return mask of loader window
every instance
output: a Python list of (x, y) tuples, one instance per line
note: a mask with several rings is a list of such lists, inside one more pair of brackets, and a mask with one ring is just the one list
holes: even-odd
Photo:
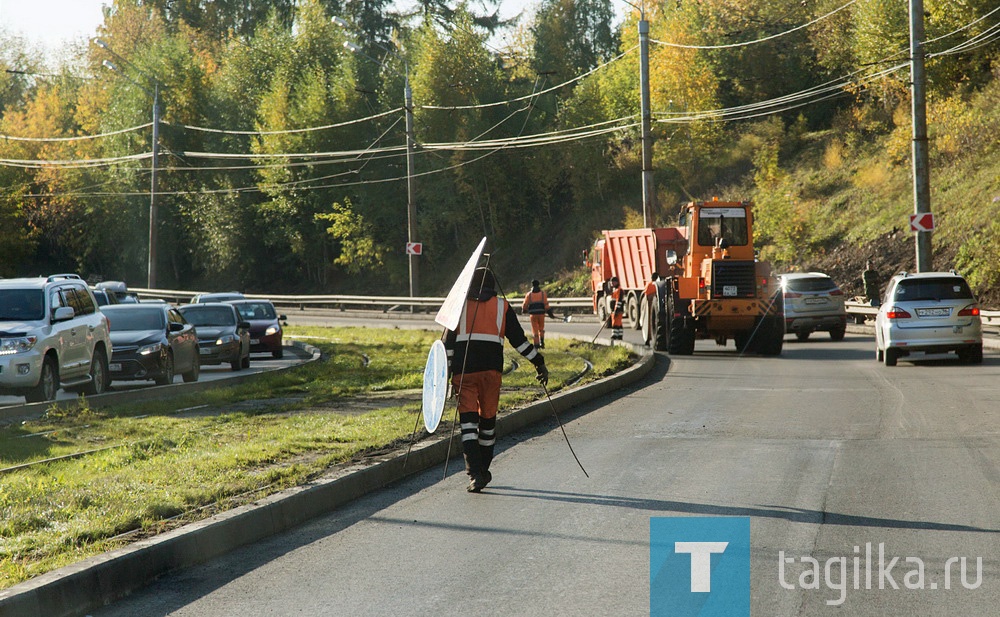
[(704, 208), (699, 211), (698, 224), (698, 244), (702, 246), (715, 246), (717, 238), (724, 240), (728, 246), (742, 246), (748, 244), (747, 221), (745, 208)]

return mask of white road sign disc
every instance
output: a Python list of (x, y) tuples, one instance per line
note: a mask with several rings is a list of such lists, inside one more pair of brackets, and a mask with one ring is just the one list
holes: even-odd
[(422, 407), (425, 427), (429, 433), (434, 433), (440, 422), (443, 412), (448, 389), (447, 368), (447, 353), (442, 340), (436, 340), (430, 349), (424, 371)]

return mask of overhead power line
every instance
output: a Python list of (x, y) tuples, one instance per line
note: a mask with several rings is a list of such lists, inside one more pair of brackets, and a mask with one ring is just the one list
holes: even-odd
[(152, 122), (116, 131), (106, 133), (90, 135), (84, 135), (68, 137), (24, 137), (0, 134), (0, 139), (9, 141), (28, 142), (68, 142), (104, 138), (144, 129), (152, 126)]
[(269, 131), (255, 131), (233, 130), (217, 129), (188, 125), (173, 125), (169, 123), (163, 123), (188, 130), (220, 134), (239, 135), (258, 136), (292, 134), (325, 130), (342, 127), (378, 119), (402, 111), (402, 108), (396, 108), (378, 114), (334, 124), (321, 126)]
[(673, 48), (706, 50), (735, 48), (758, 44), (782, 37), (815, 24), (834, 15), (856, 3), (858, 0), (853, 0), (836, 9), (809, 22), (769, 36), (750, 41), (720, 45), (687, 45), (667, 42), (649, 38), (650, 42), (660, 45)]
[(108, 158), (94, 159), (47, 160), (19, 159), (4, 159), (0, 158), (0, 165), (5, 165), (13, 167), (30, 168), (58, 167), (69, 168), (75, 168), (98, 167), (116, 163), (131, 161), (143, 160), (152, 157), (152, 152)]
[(443, 110), (456, 110), (479, 109), (505, 105), (530, 99), (535, 98), (543, 94), (557, 90), (582, 79), (611, 64), (623, 58), (637, 49), (639, 45), (635, 45), (617, 56), (600, 65), (582, 74), (567, 81), (536, 93), (508, 100), (491, 103), (473, 105), (455, 106), (418, 105), (420, 109)]

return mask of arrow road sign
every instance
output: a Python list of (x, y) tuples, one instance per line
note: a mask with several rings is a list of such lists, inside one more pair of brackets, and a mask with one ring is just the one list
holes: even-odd
[(935, 222), (933, 213), (919, 213), (915, 214), (911, 214), (909, 219), (911, 231), (918, 232), (927, 232), (932, 231), (935, 227)]
[(406, 255), (414, 255), (418, 256), (422, 254), (422, 243), (416, 242), (407, 242), (406, 245)]

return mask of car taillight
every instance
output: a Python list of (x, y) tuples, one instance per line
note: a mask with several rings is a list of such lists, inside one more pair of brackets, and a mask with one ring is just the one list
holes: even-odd
[(843, 291), (838, 288), (835, 289), (830, 291), (829, 290), (829, 295), (834, 296), (839, 296), (843, 295)]
[(966, 307), (959, 311), (958, 316), (980, 316), (980, 309), (977, 305), (973, 304)]
[(802, 294), (797, 292), (790, 292), (786, 291), (785, 293), (784, 291), (784, 298), (788, 299), (791, 298), (793, 299), (802, 297)]
[(904, 319), (913, 317), (906, 311), (895, 307), (891, 307), (886, 313), (886, 317), (889, 319)]

